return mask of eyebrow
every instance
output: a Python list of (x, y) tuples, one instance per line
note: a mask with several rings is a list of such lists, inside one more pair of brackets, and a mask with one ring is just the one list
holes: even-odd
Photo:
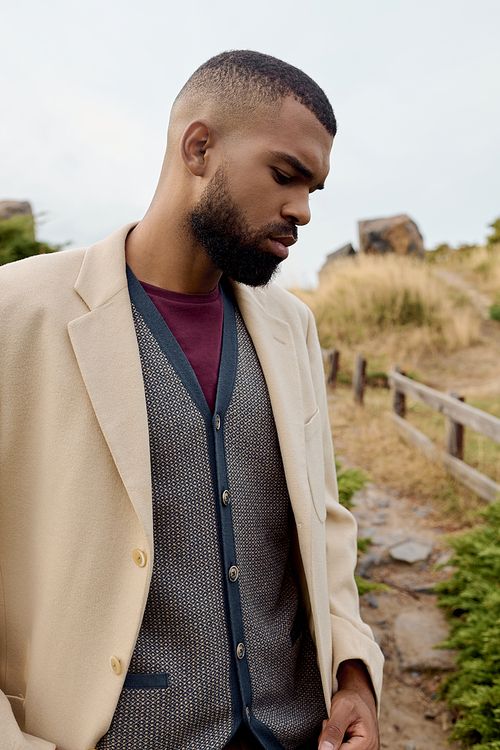
[[(300, 160), (293, 156), (284, 152), (277, 152), (273, 151), (269, 153), (271, 157), (284, 161), (287, 163), (304, 177), (309, 180), (312, 180), (313, 174)], [(315, 190), (320, 190), (324, 189), (324, 182), (314, 187)]]

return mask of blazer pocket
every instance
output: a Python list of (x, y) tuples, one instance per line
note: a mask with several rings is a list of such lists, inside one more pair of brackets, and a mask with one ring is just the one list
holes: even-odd
[(308, 479), (311, 496), (316, 513), (320, 521), (324, 523), (326, 519), (325, 490), (325, 479), (321, 416), (319, 409), (317, 409), (313, 416), (304, 426), (306, 451), (306, 459)]

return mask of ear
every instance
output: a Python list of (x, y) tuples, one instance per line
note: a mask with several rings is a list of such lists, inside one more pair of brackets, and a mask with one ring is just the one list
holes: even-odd
[(205, 120), (196, 120), (189, 124), (184, 132), (180, 142), (180, 151), (182, 160), (189, 171), (195, 176), (204, 176), (207, 166), (207, 150), (213, 146), (216, 138), (215, 133), (210, 123)]

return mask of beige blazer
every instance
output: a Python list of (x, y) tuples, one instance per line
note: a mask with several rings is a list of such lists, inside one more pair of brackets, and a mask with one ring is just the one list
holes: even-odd
[[(54, 749), (90, 750), (109, 727), (133, 651), (147, 599), (153, 561), (152, 502), (147, 418), (142, 376), (126, 280), (124, 246), (130, 224), (92, 247), (32, 258), (2, 267), (0, 276), (0, 604), (0, 750)], [(270, 393), (296, 527), (297, 564), (328, 708), (336, 684), (334, 675), (341, 660), (360, 658), (368, 665), (376, 691), (380, 691), (382, 657), (369, 629), (359, 618), (357, 593), (352, 574), (356, 558), (356, 528), (351, 514), (338, 505), (322, 363), (312, 314), (300, 301), (275, 285), (255, 290), (235, 283), (235, 296), (261, 363)]]

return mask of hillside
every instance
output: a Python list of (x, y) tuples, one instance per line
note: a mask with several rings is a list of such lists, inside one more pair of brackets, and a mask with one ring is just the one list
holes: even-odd
[[(489, 248), (469, 248), (456, 251), (444, 248), (421, 263), (394, 256), (356, 258), (337, 261), (327, 281), (315, 292), (296, 292), (314, 311), (324, 352), (335, 346), (341, 353), (338, 385), (328, 393), (332, 433), (336, 454), (343, 466), (361, 468), (369, 474), (370, 484), (353, 498), (361, 536), (371, 536), (373, 544), (357, 569), (371, 581), (389, 585), (389, 592), (372, 592), (360, 597), (363, 617), (370, 624), (386, 656), (385, 683), (381, 715), (381, 743), (383, 750), (436, 750), (447, 747), (447, 736), (456, 716), (437, 700), (438, 686), (454, 663), (450, 655), (430, 648), (445, 637), (447, 629), (431, 588), (450, 573), (451, 569), (434, 570), (434, 563), (446, 561), (450, 553), (445, 534), (457, 534), (478, 523), (477, 512), (487, 504), (399, 438), (390, 419), (391, 397), (382, 377), (396, 363), (412, 377), (440, 391), (454, 388), (471, 404), (500, 418), (500, 379), (497, 372), (500, 353), (500, 322), (489, 318), (500, 284), (500, 245)], [(500, 445), (469, 430), (465, 430), (464, 461), (500, 483)], [(406, 419), (444, 448), (444, 417), (427, 407), (408, 398)], [(363, 406), (354, 404), (351, 385), (354, 358), (361, 352), (367, 359), (368, 381)], [(391, 558), (390, 546), (410, 540), (428, 548), (427, 556), (412, 564)]]

